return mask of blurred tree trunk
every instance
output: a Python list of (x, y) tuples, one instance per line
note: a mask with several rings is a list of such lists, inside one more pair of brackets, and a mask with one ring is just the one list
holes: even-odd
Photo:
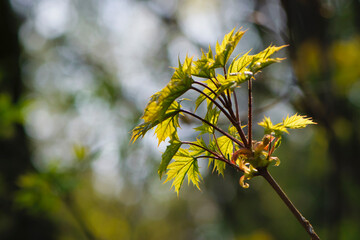
[[(54, 239), (54, 225), (47, 219), (37, 216), (30, 215), (26, 212), (15, 207), (13, 201), (15, 191), (18, 189), (16, 182), (20, 175), (32, 169), (27, 139), (24, 128), (21, 124), (16, 124), (13, 131), (7, 136), (0, 136), (0, 227), (0, 239), (10, 239), (14, 240), (33, 239)], [(23, 86), (21, 78), (20, 61), (20, 48), (18, 38), (19, 22), (8, 1), (2, 0), (0, 4), (0, 94), (10, 96), (13, 105), (17, 104), (23, 93)]]
[[(337, 94), (337, 90), (332, 81), (333, 76), (333, 72), (330, 66), (329, 51), (330, 44), (336, 40), (331, 38), (330, 20), (323, 13), (324, 9), (319, 0), (300, 0), (290, 1), (282, 0), (282, 4), (287, 16), (288, 32), (290, 48), (290, 56), (295, 65), (301, 63), (302, 59), (298, 56), (299, 50), (303, 44), (310, 41), (316, 44), (320, 51), (320, 55), (319, 64), (320, 72), (316, 78), (306, 79), (298, 74), (297, 78), (297, 82), (302, 89), (305, 97), (299, 102), (295, 104), (298, 109), (313, 117), (319, 124), (325, 128), (329, 144), (329, 154), (330, 158), (327, 164), (331, 165), (325, 184), (325, 192), (323, 202), (319, 202), (319, 208), (323, 208), (321, 216), (316, 217), (318, 222), (324, 220), (326, 228), (328, 232), (324, 239), (340, 239), (340, 226), (346, 211), (350, 211), (351, 205), (347, 200), (345, 189), (342, 181), (343, 177), (347, 176), (354, 181), (359, 181), (357, 175), (357, 170), (359, 166), (358, 156), (356, 149), (360, 144), (357, 131), (358, 127), (354, 117), (354, 111), (346, 97)], [(339, 136), (334, 128), (337, 120), (342, 118), (347, 119), (353, 130), (346, 141)], [(350, 1), (355, 5), (354, 10), (359, 9), (359, 3), (355, 1)], [(359, 18), (359, 14), (355, 13), (355, 20)], [(354, 25), (359, 26), (359, 21)]]

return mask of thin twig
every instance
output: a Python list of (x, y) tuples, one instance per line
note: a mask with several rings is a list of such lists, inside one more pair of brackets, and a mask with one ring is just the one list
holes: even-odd
[(304, 217), (302, 215), (288, 197), (275, 180), (270, 174), (266, 168), (260, 168), (259, 170), (258, 168), (259, 175), (260, 175), (265, 178), (265, 179), (271, 186), (276, 192), (286, 205), (300, 223), (305, 229), (310, 236), (312, 240), (320, 240), (319, 236), (316, 233), (314, 229), (308, 220)]
[(203, 86), (203, 87), (208, 89), (211, 93), (213, 93), (215, 97), (214, 99), (218, 98), (225, 108), (226, 105), (227, 107), (227, 103), (221, 98), (219, 96), (216, 92), (205, 84), (202, 83), (197, 81), (194, 81), (194, 84), (197, 84)]
[(218, 102), (202, 91), (194, 87), (189, 88), (193, 90), (194, 90), (205, 96), (207, 98), (217, 106), (221, 112), (223, 112), (230, 121), (232, 121), (232, 117), (229, 114)]
[(216, 157), (221, 158), (221, 156), (215, 152), (200, 145), (195, 143), (186, 141), (183, 141), (180, 143), (185, 144), (196, 146), (208, 152)]
[(217, 147), (221, 155), (224, 159), (226, 159), (225, 155), (224, 155), (219, 146), (217, 139), (215, 135), (215, 133), (213, 133), (214, 140)]
[(251, 77), (248, 81), (248, 145), (250, 152), (252, 149), (252, 79)]
[(233, 91), (235, 105), (236, 117), (237, 123), (240, 124), (239, 110), (238, 105), (237, 99), (235, 91)]
[[(218, 88), (219, 87), (217, 83), (211, 78), (209, 78), (212, 83)], [(214, 79), (218, 82), (219, 82), (215, 76), (214, 75)]]
[(204, 119), (193, 113), (189, 111), (182, 109), (180, 109), (179, 112), (182, 112), (194, 117), (195, 118), (207, 124), (215, 129), (236, 143), (241, 147), (243, 148), (245, 147), (244, 144), (237, 139), (226, 132), (213, 124)]
[[(230, 108), (232, 108), (232, 104), (231, 97), (229, 89), (227, 89), (227, 96), (229, 107)], [(223, 68), (224, 75), (225, 81), (227, 78), (227, 73), (225, 65)]]
[(207, 151), (213, 155), (215, 156), (199, 156), (195, 158), (211, 158), (222, 161), (223, 162), (235, 168), (236, 170), (240, 171), (244, 172), (243, 171), (240, 167), (235, 164), (232, 163), (225, 158), (224, 158), (218, 154), (218, 153), (192, 142), (182, 141), (182, 145), (183, 144), (193, 145), (203, 149), (206, 151)]
[(233, 111), (231, 107), (226, 107), (226, 109), (230, 112), (230, 116), (229, 114), (221, 105), (208, 95), (202, 91), (194, 87), (189, 88), (193, 90), (194, 90), (205, 96), (207, 98), (217, 106), (221, 112), (225, 113), (224, 114), (229, 120), (236, 128), (237, 129), (244, 144), (241, 145), (239, 145), (243, 147), (247, 146), (247, 141), (244, 133), (241, 128), (241, 126), (239, 127), (234, 115)]

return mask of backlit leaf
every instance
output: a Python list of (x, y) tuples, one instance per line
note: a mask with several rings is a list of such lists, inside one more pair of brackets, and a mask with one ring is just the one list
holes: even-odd
[(254, 74), (260, 70), (273, 63), (279, 62), (282, 60), (284, 60), (284, 58), (270, 58), (271, 55), (283, 48), (287, 46), (288, 45), (278, 46), (280, 47), (272, 46), (270, 45), (269, 47), (257, 54), (253, 56), (253, 59), (250, 67), (249, 67), (251, 72), (255, 73)]
[[(191, 142), (194, 143), (189, 147), (189, 151), (191, 151), (192, 156), (198, 156), (206, 152), (207, 151), (203, 150), (208, 148), (205, 142), (202, 138), (197, 138), (195, 142)], [(192, 145), (195, 144), (197, 145)]]
[[(220, 114), (220, 110), (215, 107), (213, 108), (208, 108), (208, 110), (205, 117), (205, 120), (214, 125), (217, 125), (218, 119)], [(214, 128), (206, 123), (204, 121), (202, 125), (202, 126), (195, 128), (195, 130), (202, 132), (199, 134), (210, 133), (214, 133)]]
[[(229, 161), (232, 155), (234, 150), (234, 146), (232, 140), (225, 136), (222, 136), (216, 139), (217, 140), (214, 139), (211, 144), (211, 147), (213, 151), (219, 152), (225, 156)], [(215, 171), (215, 170), (220, 174), (224, 176), (224, 172), (226, 165), (226, 163), (222, 161), (213, 159), (210, 159), (209, 163), (210, 165), (213, 161), (214, 162), (214, 166), (213, 171)]]
[(194, 76), (205, 78), (213, 78), (215, 75), (215, 71), (213, 67), (214, 62), (215, 62), (212, 55), (212, 51), (209, 45), (209, 51), (206, 55), (202, 50), (202, 54), (201, 58), (196, 61), (193, 62), (194, 65), (192, 67), (191, 74)]
[(238, 31), (234, 33), (235, 29), (235, 27), (230, 33), (226, 34), (221, 44), (221, 46), (217, 41), (216, 48), (216, 52), (215, 59), (214, 68), (224, 67), (225, 66), (233, 51), (243, 35), (244, 35), (245, 31), (242, 31), (238, 30)]
[(269, 117), (264, 117), (263, 121), (257, 124), (265, 128), (265, 133), (268, 134), (275, 133), (275, 137), (280, 137), (284, 132), (288, 133), (287, 128), (292, 129), (304, 128), (305, 127), (310, 124), (316, 124), (311, 119), (304, 116), (298, 115), (296, 114), (291, 117), (287, 116), (286, 119), (284, 119), (282, 123), (279, 123), (275, 125), (273, 125)]
[[(171, 137), (172, 136), (177, 137), (177, 128), (180, 127), (178, 120), (179, 116), (179, 114), (175, 114), (170, 117), (164, 120), (158, 124), (155, 130), (155, 134), (157, 135), (158, 143), (159, 144), (163, 141), (165, 141), (167, 137)], [(179, 111), (180, 107), (180, 104), (175, 101), (171, 104), (171, 105), (168, 110), (168, 112), (174, 111), (175, 112)]]
[(191, 154), (187, 149), (181, 149), (173, 156), (174, 161), (168, 165), (167, 177), (166, 182), (173, 180), (172, 186), (179, 196), (179, 191), (181, 187), (186, 175), (188, 176), (188, 183), (192, 182), (200, 190), (199, 184), (201, 177), (198, 166), (197, 159), (193, 156)]
[[(164, 121), (165, 121), (170, 118), (171, 119), (176, 118), (176, 122), (178, 117), (179, 112), (179, 108), (182, 106), (179, 103), (175, 102), (173, 102), (171, 106), (161, 120), (157, 120), (152, 122), (146, 122), (139, 125), (135, 127), (132, 131), (132, 133), (131, 142), (135, 142), (138, 138), (143, 137), (148, 131)], [(172, 130), (174, 130), (173, 127)]]
[(191, 70), (192, 58), (186, 57), (185, 61), (183, 65), (181, 63), (179, 59), (179, 67), (174, 69), (175, 71), (170, 81), (165, 88), (158, 92), (153, 95), (150, 100), (144, 111), (142, 118), (147, 122), (153, 122), (157, 120), (161, 120), (169, 107), (174, 101), (176, 99), (185, 93), (190, 88), (193, 81), (191, 77)]
[[(216, 80), (214, 77), (213, 80), (207, 79), (209, 80), (204, 81), (204, 83), (211, 89), (205, 88), (204, 88), (203, 92), (207, 95), (213, 99), (216, 99), (218, 95), (217, 96), (218, 86), (213, 83), (217, 81)], [(195, 111), (206, 98), (208, 104), (209, 106), (210, 101), (205, 95), (201, 94), (200, 94), (196, 100), (195, 104), (196, 104), (195, 109)], [(212, 93), (215, 92), (216, 94)]]
[(305, 117), (307, 116), (303, 116), (295, 114), (296, 115), (290, 116), (292, 117), (287, 116), (283, 121), (283, 123), (284, 127), (288, 128), (293, 129), (303, 128), (310, 124), (317, 124), (311, 120), (312, 119)]
[(231, 139), (226, 136), (222, 136), (218, 138), (217, 137), (217, 142), (221, 152), (229, 161), (231, 157), (232, 156), (234, 147), (233, 142)]
[(248, 54), (250, 51), (240, 57), (236, 57), (231, 64), (228, 71), (228, 77), (232, 77), (231, 76), (235, 77), (235, 80), (238, 85), (246, 81), (253, 76), (253, 71), (252, 73), (248, 67), (252, 62), (254, 57), (255, 56), (249, 55)]
[(178, 139), (174, 138), (169, 141), (170, 145), (168, 146), (167, 147), (165, 151), (162, 155), (162, 160), (158, 170), (159, 177), (161, 178), (163, 174), (166, 170), (169, 164), (173, 157), (177, 152), (181, 146), (182, 144)]

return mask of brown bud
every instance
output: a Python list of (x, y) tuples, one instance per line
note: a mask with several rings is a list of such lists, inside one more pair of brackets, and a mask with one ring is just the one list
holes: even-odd
[(237, 159), (238, 159), (240, 155), (243, 155), (247, 157), (247, 158), (251, 157), (252, 153), (249, 149), (243, 148), (241, 149), (240, 149), (234, 152), (232, 156), (231, 161), (234, 165), (235, 164)]

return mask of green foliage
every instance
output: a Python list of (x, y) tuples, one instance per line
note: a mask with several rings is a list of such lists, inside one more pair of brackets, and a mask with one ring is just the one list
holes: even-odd
[(244, 35), (245, 31), (237, 31), (234, 35), (235, 27), (231, 32), (226, 35), (225, 36), (221, 44), (221, 46), (217, 41), (216, 48), (215, 62), (213, 67), (225, 67), (226, 64), (235, 48), (243, 35)]
[(170, 140), (170, 145), (167, 146), (166, 150), (162, 155), (162, 160), (158, 170), (158, 173), (160, 177), (161, 178), (163, 174), (166, 170), (169, 164), (173, 157), (177, 152), (181, 146), (182, 144), (180, 141), (175, 138), (175, 139)]
[[(204, 119), (213, 125), (217, 125), (218, 119), (220, 114), (220, 110), (216, 108), (212, 108), (211, 105), (207, 112)], [(205, 122), (203, 122), (203, 125), (199, 127), (195, 128), (195, 130), (200, 131), (200, 134), (208, 133), (212, 133), (211, 134), (215, 132), (215, 129), (210, 125)]]
[[(214, 139), (211, 144), (211, 149), (215, 151), (219, 151), (223, 157), (229, 161), (230, 161), (231, 157), (233, 153), (234, 145), (232, 140), (225, 136), (222, 136), (218, 138), (214, 138)], [(215, 171), (215, 170), (220, 174), (224, 176), (224, 172), (226, 165), (226, 163), (222, 161), (209, 159), (209, 164), (213, 162), (214, 162), (214, 166), (213, 171)]]
[(186, 149), (179, 149), (179, 151), (173, 156), (174, 162), (168, 165), (167, 178), (165, 182), (173, 180), (172, 186), (178, 194), (181, 186), (184, 180), (186, 175), (188, 176), (188, 183), (192, 182), (196, 187), (200, 189), (199, 183), (201, 176), (200, 174), (196, 157), (190, 151)]
[(175, 102), (174, 101), (170, 107), (169, 107), (168, 112), (173, 113), (175, 114), (170, 114), (169, 117), (168, 117), (158, 124), (155, 130), (158, 140), (158, 144), (159, 144), (163, 141), (164, 141), (169, 137), (173, 138), (177, 138), (177, 128), (180, 127), (178, 120), (179, 115), (178, 112), (180, 108), (181, 107), (179, 103)]
[(312, 124), (317, 124), (305, 116), (301, 116), (301, 115), (296, 114), (290, 117), (288, 115), (282, 122), (275, 125), (274, 126), (269, 117), (264, 117), (263, 121), (259, 123), (258, 124), (263, 127), (264, 127), (266, 135), (267, 134), (275, 133), (276, 136), (280, 136), (284, 133), (288, 133), (288, 129), (294, 129), (305, 128), (307, 125)]
[[(143, 123), (133, 129), (131, 141), (135, 142), (139, 137), (143, 137), (148, 131), (162, 123), (164, 121), (171, 119), (168, 123), (169, 124), (165, 124), (162, 126), (158, 127), (158, 130), (159, 134), (157, 135), (159, 139), (159, 143), (164, 140), (167, 136), (171, 136), (172, 134), (168, 131), (165, 130), (170, 129), (170, 131), (176, 131), (176, 127), (179, 127), (178, 120), (178, 116), (180, 107), (181, 107), (179, 103), (175, 102), (174, 101), (160, 121), (158, 120)], [(166, 136), (165, 138), (163, 137)]]
[[(162, 156), (162, 160), (158, 172), (160, 178), (166, 173), (167, 177), (165, 182), (172, 181), (172, 186), (178, 194), (186, 176), (198, 189), (201, 176), (198, 165), (199, 160), (208, 159), (209, 163), (217, 173), (223, 175), (227, 164), (245, 174), (240, 179), (240, 185), (245, 188), (249, 186), (245, 181), (257, 176), (259, 169), (266, 168), (274, 161), (279, 165), (279, 158), (271, 156), (275, 150), (281, 143), (281, 135), (289, 129), (302, 128), (309, 124), (313, 124), (311, 119), (296, 114), (292, 117), (288, 117), (281, 123), (273, 125), (270, 119), (266, 117), (259, 125), (265, 127), (265, 135), (261, 141), (252, 140), (250, 134), (246, 136), (244, 127), (251, 126), (253, 122), (249, 122), (246, 126), (240, 124), (239, 111), (235, 102), (236, 90), (240, 85), (254, 80), (257, 73), (264, 68), (275, 62), (279, 62), (284, 58), (271, 58), (271, 56), (285, 46), (276, 47), (270, 46), (258, 54), (250, 55), (250, 51), (236, 57), (228, 64), (230, 57), (236, 46), (245, 32), (233, 29), (230, 33), (226, 34), (221, 44), (217, 43), (215, 57), (210, 47), (207, 53), (202, 52), (201, 57), (195, 61), (186, 56), (184, 63), (180, 62), (167, 86), (159, 92), (152, 96), (144, 111), (142, 118), (145, 122), (134, 128), (132, 135), (132, 141), (136, 141), (139, 137), (143, 137), (150, 129), (155, 128), (155, 133), (159, 144), (169, 138), (169, 144)], [(193, 141), (180, 141), (177, 132), (179, 126), (179, 114), (188, 115), (202, 122), (199, 126), (194, 128), (200, 137)], [(193, 90), (200, 93), (195, 102), (195, 112), (206, 98), (207, 110), (205, 116), (200, 116), (183, 108), (176, 100), (189, 90)], [(220, 128), (218, 123), (220, 115), (224, 115), (230, 123), (229, 129), (225, 131)], [(223, 74), (215, 73), (215, 68), (222, 68)], [(207, 135), (208, 144), (200, 135)], [(197, 77), (202, 80), (198, 81), (192, 77)], [(182, 148), (187, 144), (189, 148)]]
[(215, 71), (214, 66), (213, 68), (215, 62), (213, 58), (212, 50), (211, 49), (209, 45), (209, 50), (207, 54), (204, 53), (202, 49), (202, 54), (201, 58), (194, 62), (194, 66), (191, 69), (191, 73), (194, 77), (195, 76), (203, 78), (211, 78), (215, 77)]
[(153, 95), (144, 111), (142, 118), (147, 122), (153, 122), (157, 120), (162, 121), (166, 112), (170, 106), (174, 101), (176, 99), (185, 93), (190, 88), (193, 81), (191, 77), (191, 70), (192, 58), (186, 57), (185, 61), (183, 65), (181, 63), (179, 59), (179, 67), (173, 69), (176, 69), (170, 81), (165, 88), (164, 88), (159, 92)]

